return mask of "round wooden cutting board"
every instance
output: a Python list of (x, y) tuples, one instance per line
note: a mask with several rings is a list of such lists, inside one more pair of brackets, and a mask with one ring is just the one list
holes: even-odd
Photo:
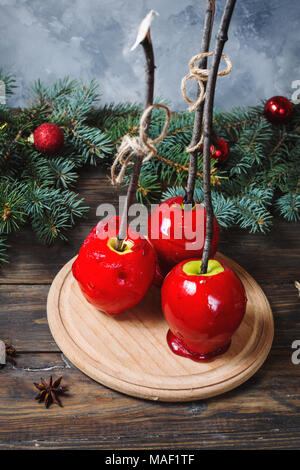
[(272, 311), (267, 299), (262, 290), (252, 277), (237, 264), (219, 253), (215, 256), (228, 264), (235, 272), (244, 284), (248, 299), (247, 310), (242, 323), (232, 338), (232, 344), (226, 353), (209, 362), (197, 362), (175, 355), (169, 350), (166, 340), (168, 326), (163, 317), (160, 304), (160, 289), (152, 286), (144, 299), (138, 305), (116, 317), (111, 317), (97, 310), (86, 301), (72, 275), (71, 267), (75, 258), (69, 261), (56, 276), (49, 291), (47, 307), (48, 321), (52, 334), (60, 349), (73, 364), (90, 377), (106, 386), (129, 395), (153, 400), (172, 401), (186, 401), (210, 397), (221, 394), (236, 387), (251, 377), (265, 361), (271, 347), (274, 331)]

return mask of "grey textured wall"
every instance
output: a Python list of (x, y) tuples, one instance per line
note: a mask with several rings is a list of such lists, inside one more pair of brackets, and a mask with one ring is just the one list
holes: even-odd
[[(140, 20), (152, 8), (159, 12), (152, 25), (152, 36), (155, 49), (157, 69), (156, 82), (156, 96), (163, 96), (172, 103), (173, 108), (182, 109), (186, 106), (180, 92), (181, 77), (189, 71), (187, 65), (191, 56), (198, 53), (206, 0), (0, 0), (0, 66), (17, 75), (19, 88), (11, 105), (24, 105), (28, 96), (28, 85), (37, 78), (49, 83), (60, 77), (67, 75), (84, 79), (96, 78), (100, 83), (103, 101), (140, 101), (143, 96), (143, 55), (140, 48), (130, 52)], [(277, 94), (292, 96), (291, 82), (300, 78), (298, 55), (300, 43), (299, 31), (300, 5), (299, 0), (238, 0), (230, 31), (230, 39), (224, 51), (232, 58), (234, 68), (231, 77), (219, 78), (216, 104), (220, 109), (247, 104), (257, 104), (259, 100)], [(216, 23), (218, 25), (225, 0), (217, 0)]]

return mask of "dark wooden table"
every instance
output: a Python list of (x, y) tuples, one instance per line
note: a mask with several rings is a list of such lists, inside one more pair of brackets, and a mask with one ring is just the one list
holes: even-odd
[[(300, 448), (300, 366), (291, 362), (293, 340), (300, 340), (300, 299), (293, 282), (300, 279), (300, 260), (299, 225), (276, 220), (270, 235), (250, 234), (238, 229), (223, 231), (220, 250), (243, 266), (260, 284), (269, 298), (275, 318), (275, 340), (270, 354), (264, 365), (249, 381), (224, 395), (203, 401), (184, 403), (155, 403), (129, 397), (103, 387), (78, 371), (61, 353), (50, 334), (46, 317), (46, 298), (52, 279), (65, 262), (76, 254), (82, 242), (96, 221), (95, 209), (100, 202), (117, 202), (118, 194), (100, 170), (90, 169), (82, 173), (78, 190), (91, 208), (88, 218), (77, 226), (70, 234), (68, 243), (60, 242), (50, 249), (37, 244), (29, 230), (25, 229), (12, 239), (11, 263), (0, 271), (0, 339), (10, 339), (19, 352), (16, 366), (8, 365), (0, 371), (0, 449), (43, 449), (47, 448), (120, 449), (196, 449)], [(55, 376), (63, 375), (64, 381), (70, 387), (70, 396), (63, 399), (64, 409), (54, 405), (48, 410), (34, 400), (36, 392), (32, 383), (41, 377), (48, 378), (51, 374)]]

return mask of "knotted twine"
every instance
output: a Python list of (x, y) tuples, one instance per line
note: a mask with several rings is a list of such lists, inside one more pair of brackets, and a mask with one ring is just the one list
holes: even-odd
[[(115, 159), (111, 168), (111, 178), (112, 184), (120, 184), (123, 180), (127, 166), (131, 166), (135, 163), (131, 161), (134, 155), (144, 156), (143, 163), (150, 160), (152, 157), (157, 155), (156, 145), (165, 138), (168, 126), (169, 126), (171, 115), (169, 108), (162, 104), (154, 104), (146, 108), (141, 117), (139, 129), (139, 136), (134, 137), (127, 135), (124, 136), (117, 152)], [(155, 108), (160, 108), (164, 110), (166, 117), (164, 125), (161, 134), (155, 139), (149, 138), (146, 131), (147, 118)], [(118, 175), (116, 175), (116, 169), (117, 165), (122, 165)]]
[[(210, 56), (214, 53), (212, 52), (204, 52), (196, 55), (192, 57), (189, 63), (189, 67), (190, 71), (187, 75), (183, 77), (181, 84), (181, 91), (185, 100), (190, 104), (189, 109), (190, 113), (191, 112), (195, 111), (200, 104), (204, 101), (206, 93), (205, 91), (204, 82), (207, 82), (210, 70), (196, 67), (195, 64), (197, 62), (202, 58)], [(199, 86), (199, 93), (197, 98), (194, 102), (187, 96), (186, 89), (186, 82), (190, 79), (195, 79)], [(227, 65), (227, 68), (218, 72), (217, 75), (222, 76), (228, 75), (232, 70), (232, 65), (231, 61), (228, 56), (222, 53), (222, 57), (225, 61)], [(203, 131), (199, 142), (195, 146), (186, 148), (186, 152), (193, 152), (201, 147), (203, 140)]]

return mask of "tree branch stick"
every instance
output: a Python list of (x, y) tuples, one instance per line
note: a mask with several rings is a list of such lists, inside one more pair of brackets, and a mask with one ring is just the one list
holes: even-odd
[[(136, 155), (134, 164), (127, 192), (127, 195), (117, 238), (117, 244), (116, 249), (122, 252), (123, 242), (127, 235), (127, 226), (128, 212), (129, 208), (134, 202), (140, 173), (143, 160), (143, 155)], [(153, 48), (149, 29), (147, 36), (141, 43), (144, 52), (145, 58), (146, 89), (144, 103), (144, 110), (153, 104), (154, 88), (154, 76), (155, 68)], [(145, 127), (145, 132), (148, 136), (150, 122), (151, 118), (151, 114), (148, 115)]]
[(204, 107), (204, 140), (203, 163), (203, 174), (204, 200), (206, 212), (206, 233), (201, 268), (201, 274), (207, 273), (207, 269), (213, 235), (213, 221), (214, 215), (211, 197), (211, 185), (210, 178), (211, 160), (210, 151), (212, 127), (212, 123), (214, 99), (217, 75), (222, 53), (225, 43), (228, 39), (228, 31), (233, 11), (235, 6), (236, 0), (227, 0), (216, 39), (216, 43), (214, 53), (212, 59), (212, 64), (207, 83), (206, 97)]
[[(215, 6), (215, 0), (207, 0), (205, 19), (201, 47), (201, 53), (209, 52), (210, 43), (214, 18)], [(195, 183), (197, 174), (198, 156), (199, 150), (190, 153), (190, 162), (187, 185), (185, 198), (184, 201), (185, 204), (193, 204), (193, 199)], [(190, 147), (194, 147), (201, 138), (203, 117), (204, 101), (196, 108), (195, 114), (192, 138), (190, 143)], [(207, 68), (207, 57), (203, 57), (199, 62), (198, 68)], [(206, 88), (206, 84), (204, 81), (204, 88)], [(198, 85), (198, 95), (200, 91)]]

